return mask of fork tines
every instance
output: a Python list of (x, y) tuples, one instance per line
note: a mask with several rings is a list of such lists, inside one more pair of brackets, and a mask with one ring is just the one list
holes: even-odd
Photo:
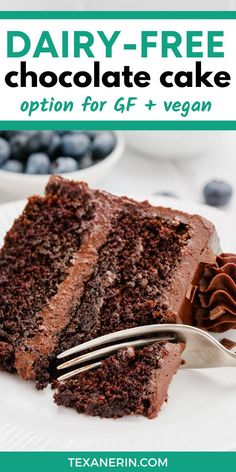
[[(101, 364), (101, 359), (107, 357), (112, 354), (123, 348), (130, 347), (139, 347), (148, 345), (158, 341), (174, 341), (176, 336), (172, 333), (159, 333), (149, 338), (131, 339), (139, 335), (138, 328), (131, 328), (133, 329), (124, 330), (103, 336), (99, 337), (87, 342), (81, 344), (63, 352), (58, 355), (59, 360), (77, 353), (98, 347), (100, 348), (84, 354), (72, 358), (58, 365), (56, 369), (60, 370), (69, 369), (73, 366), (83, 364), (80, 368), (70, 371), (58, 377), (58, 380), (65, 380), (85, 371), (96, 368)], [(143, 326), (141, 333), (143, 337), (146, 333), (150, 335), (150, 326)], [(106, 346), (107, 343), (114, 343)], [(94, 361), (92, 365), (90, 361)], [(116, 342), (121, 341), (123, 342)]]

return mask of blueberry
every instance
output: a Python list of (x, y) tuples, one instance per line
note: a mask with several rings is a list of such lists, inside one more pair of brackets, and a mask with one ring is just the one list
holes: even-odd
[(51, 138), (51, 140), (47, 149), (47, 154), (50, 156), (51, 160), (56, 159), (54, 158), (60, 156), (61, 142), (61, 138), (58, 133), (54, 133)]
[(93, 165), (94, 163), (91, 155), (88, 154), (86, 155), (85, 156), (81, 158), (79, 163), (80, 169), (84, 169), (89, 167)]
[(47, 152), (50, 145), (53, 139), (53, 137), (55, 133), (52, 131), (45, 130), (43, 131), (39, 131), (34, 133), (29, 139), (27, 144), (27, 148), (28, 154), (31, 154), (41, 152)]
[(157, 196), (163, 196), (171, 198), (178, 198), (177, 194), (173, 193), (175, 192), (169, 191), (161, 191), (159, 192), (154, 192), (154, 195)]
[(61, 149), (63, 156), (70, 156), (78, 160), (82, 157), (87, 154), (90, 148), (90, 140), (88, 136), (82, 133), (74, 133), (72, 134), (67, 134), (63, 136), (62, 135), (62, 140)]
[(77, 161), (71, 157), (58, 157), (55, 162), (55, 166), (53, 170), (55, 174), (56, 173), (62, 174), (64, 173), (77, 171), (79, 167)]
[(2, 166), (2, 165), (10, 156), (11, 151), (9, 143), (4, 139), (2, 138), (0, 138), (0, 166)]
[(25, 132), (23, 132), (12, 136), (9, 141), (9, 142), (11, 149), (11, 158), (19, 160), (26, 161), (27, 157), (27, 143), (29, 138), (29, 134)]
[(6, 161), (3, 165), (1, 169), (5, 171), (7, 171), (17, 173), (23, 173), (23, 165), (20, 161), (11, 159), (11, 160)]
[(50, 174), (51, 172), (50, 160), (47, 154), (43, 153), (34, 153), (29, 156), (26, 167), (26, 173), (29, 174), (39, 174), (43, 175), (46, 174)]
[(205, 201), (207, 204), (212, 206), (219, 207), (226, 205), (230, 200), (232, 196), (233, 192), (231, 185), (226, 182), (218, 180), (213, 180), (208, 183), (205, 186), (203, 190), (204, 197)]
[(94, 160), (98, 160), (102, 159), (106, 157), (112, 152), (115, 147), (116, 143), (116, 139), (113, 133), (109, 132), (103, 132), (96, 135), (91, 145), (91, 146), (92, 153)]

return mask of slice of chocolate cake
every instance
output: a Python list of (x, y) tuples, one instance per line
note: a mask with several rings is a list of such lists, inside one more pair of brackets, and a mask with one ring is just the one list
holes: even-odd
[[(37, 380), (41, 387), (55, 377), (55, 360), (58, 353), (77, 344), (113, 331), (145, 324), (176, 322), (192, 323), (192, 301), (202, 270), (202, 263), (218, 251), (218, 242), (213, 225), (201, 217), (159, 207), (153, 207), (147, 202), (140, 203), (124, 198), (115, 197), (104, 192), (88, 189), (86, 184), (67, 181), (59, 177), (51, 177), (44, 197), (31, 197), (24, 212), (16, 221), (6, 237), (4, 246), (0, 252), (0, 367), (5, 370), (16, 371), (25, 379)], [(79, 377), (72, 382), (81, 382)]]
[(84, 413), (95, 416), (110, 417), (120, 417), (126, 415), (142, 414), (150, 418), (154, 418), (160, 410), (162, 405), (167, 399), (167, 392), (170, 381), (178, 368), (180, 363), (181, 348), (180, 344), (163, 343), (155, 343), (151, 345), (140, 349), (131, 347), (121, 350), (115, 355), (108, 358), (103, 361), (101, 366), (96, 369), (83, 373), (78, 377), (58, 384), (57, 392), (54, 397), (57, 404), (76, 409), (80, 413)]

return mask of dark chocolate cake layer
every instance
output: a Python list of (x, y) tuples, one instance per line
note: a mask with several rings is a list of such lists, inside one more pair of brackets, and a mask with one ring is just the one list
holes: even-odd
[(35, 197), (29, 201), (25, 211), (8, 234), (0, 254), (1, 273), (0, 278), (0, 324), (0, 349), (1, 369), (15, 370), (25, 379), (36, 379), (42, 385), (54, 377), (55, 359), (57, 353), (78, 343), (109, 332), (143, 324), (170, 322), (192, 322), (191, 305), (194, 289), (201, 275), (201, 263), (211, 254), (217, 251), (217, 240), (213, 225), (201, 217), (159, 207), (154, 207), (146, 202), (140, 203), (124, 198), (115, 197), (104, 192), (88, 189), (86, 184), (70, 182), (58, 177), (52, 177), (47, 187), (45, 198)]
[(76, 409), (78, 413), (83, 413), (95, 416), (118, 418), (127, 415), (135, 415), (139, 414), (152, 418), (156, 416), (160, 410), (162, 405), (167, 399), (167, 392), (170, 381), (178, 368), (180, 363), (181, 345), (177, 344), (165, 343), (167, 344), (155, 343), (151, 345), (138, 350), (131, 347), (121, 350), (115, 355), (104, 360), (98, 368), (81, 374), (75, 378), (61, 383), (58, 382), (56, 394), (54, 396), (55, 402), (59, 405)]

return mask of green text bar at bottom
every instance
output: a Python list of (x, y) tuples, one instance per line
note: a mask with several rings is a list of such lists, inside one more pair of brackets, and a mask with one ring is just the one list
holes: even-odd
[(208, 471), (221, 472), (225, 470), (236, 470), (236, 452), (162, 452), (155, 451), (151, 452), (0, 452), (0, 468), (1, 472), (41, 472), (44, 470), (56, 472), (60, 472), (76, 470), (98, 470), (103, 471), (107, 470), (120, 471), (140, 469), (145, 471), (156, 470), (172, 472), (190, 472)]

